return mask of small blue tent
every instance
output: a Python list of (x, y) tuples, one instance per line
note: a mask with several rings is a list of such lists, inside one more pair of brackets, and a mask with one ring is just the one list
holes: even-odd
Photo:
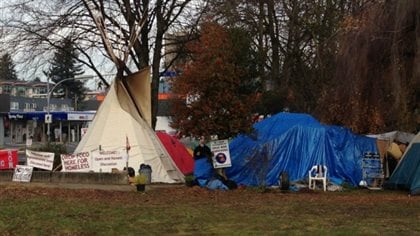
[(409, 190), (411, 194), (416, 195), (420, 194), (420, 134), (419, 132), (411, 142), (401, 159), (399, 163), (387, 182), (385, 184), (385, 188), (396, 189), (404, 189)]
[(282, 172), (287, 172), (290, 181), (295, 181), (307, 179), (309, 170), (313, 165), (324, 164), (328, 167), (328, 179), (338, 183), (345, 181), (356, 186), (362, 178), (362, 158), (364, 152), (377, 152), (376, 139), (353, 134), (350, 130), (342, 127), (321, 125), (318, 121), (308, 114), (286, 113), (279, 113), (254, 125), (254, 133), (247, 135), (240, 135), (231, 141), (229, 146), (231, 155), (232, 167), (226, 169), (226, 175), (239, 185), (254, 186), (262, 185), (269, 186), (278, 185), (279, 177)]

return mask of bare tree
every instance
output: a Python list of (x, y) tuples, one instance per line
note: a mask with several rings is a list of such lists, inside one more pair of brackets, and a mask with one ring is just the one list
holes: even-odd
[[(193, 9), (189, 7), (191, 0), (111, 0), (107, 1), (99, 0), (62, 0), (36, 1), (20, 0), (6, 6), (2, 10), (6, 12), (1, 19), (1, 26), (6, 36), (2, 40), (8, 48), (17, 52), (18, 63), (23, 63), (31, 67), (33, 72), (45, 67), (52, 55), (50, 49), (61, 49), (59, 42), (70, 34), (74, 40), (79, 56), (77, 60), (97, 74), (105, 86), (110, 85), (103, 75), (113, 71), (120, 77), (127, 75), (151, 65), (152, 69), (152, 106), (153, 128), (156, 120), (158, 84), (165, 34), (173, 30), (185, 30), (184, 25), (196, 22), (195, 18), (200, 16), (199, 8)], [(189, 22), (182, 21), (184, 14), (188, 14)], [(108, 67), (111, 61), (114, 67)]]

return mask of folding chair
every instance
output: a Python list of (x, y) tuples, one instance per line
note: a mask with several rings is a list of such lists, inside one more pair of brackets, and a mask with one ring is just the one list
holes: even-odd
[(327, 175), (328, 168), (324, 165), (314, 165), (309, 171), (309, 188), (311, 189), (315, 189), (316, 185), (316, 181), (322, 181), (323, 185), (323, 190), (326, 191)]

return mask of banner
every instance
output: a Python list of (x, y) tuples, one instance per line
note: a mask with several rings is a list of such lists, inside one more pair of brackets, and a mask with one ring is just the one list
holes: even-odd
[(94, 151), (96, 152), (92, 152), (92, 170), (96, 172), (112, 172), (112, 168), (116, 168), (120, 170), (123, 170), (124, 167), (126, 167), (127, 155), (125, 152), (121, 151)]
[(26, 151), (27, 165), (30, 166), (46, 170), (51, 170), (53, 169), (54, 157), (55, 153), (46, 152), (42, 152), (32, 151), (27, 149)]
[(3, 169), (14, 169), (18, 163), (18, 150), (14, 149), (10, 149), (6, 150), (0, 150), (0, 170)]
[(12, 181), (19, 182), (30, 182), (31, 180), (33, 169), (33, 167), (29, 166), (21, 165), (17, 165), (15, 169)]
[(60, 157), (61, 157), (62, 169), (63, 172), (87, 172), (91, 170), (91, 163), (90, 165), (91, 160), (90, 153), (88, 152), (79, 152), (81, 153), (71, 154), (61, 154)]
[(228, 140), (224, 140), (219, 140), (213, 141), (210, 143), (211, 147), (210, 148), (214, 155), (212, 158), (213, 162), (213, 167), (216, 168), (220, 168), (231, 167), (231, 162), (229, 148)]

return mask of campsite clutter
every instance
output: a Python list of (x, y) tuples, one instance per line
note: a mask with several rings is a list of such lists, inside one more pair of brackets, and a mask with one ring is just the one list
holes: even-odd
[(146, 184), (148, 184), (148, 177), (145, 175), (147, 174), (139, 173), (139, 175), (135, 176), (134, 183), (136, 187), (137, 191), (144, 192), (146, 189)]
[[(286, 173), (288, 183), (283, 183), (283, 187), (290, 185), (289, 190), (298, 191), (303, 188), (308, 188), (308, 172), (313, 166), (322, 165), (329, 171), (324, 174), (327, 182), (326, 190), (331, 191), (341, 191), (344, 185), (374, 189), (382, 189), (385, 178), (383, 161), (390, 146), (386, 146), (385, 152), (378, 142), (378, 138), (354, 134), (348, 129), (343, 127), (322, 125), (318, 121), (308, 114), (280, 113), (254, 124), (254, 133), (249, 135), (240, 135), (231, 141), (229, 145), (229, 152), (231, 160), (231, 167), (226, 168), (226, 178), (240, 186), (260, 186), (277, 187), (281, 186), (281, 179)], [(225, 186), (221, 186), (213, 182), (217, 173), (208, 161), (200, 159), (195, 161), (194, 174), (196, 185), (213, 189), (229, 189)], [(319, 184), (316, 189), (324, 189), (323, 184)], [(406, 135), (406, 141), (411, 141), (410, 137)], [(358, 183), (366, 183), (360, 187)], [(401, 182), (407, 183), (406, 179)], [(365, 158), (370, 158), (369, 162)]]
[[(210, 144), (211, 148), (205, 145), (198, 145), (192, 157), (187, 148), (175, 137), (159, 132), (155, 133), (151, 127), (151, 121), (149, 83), (150, 71), (146, 69), (124, 78), (124, 84), (120, 78), (113, 82), (92, 123), (76, 148), (73, 154), (61, 154), (61, 166), (63, 172), (110, 172), (126, 169), (129, 182), (134, 185), (156, 183), (180, 183), (188, 181), (193, 184), (211, 189), (234, 189), (238, 186), (265, 186), (269, 187), (288, 186), (290, 190), (297, 191), (302, 188), (308, 188), (309, 172), (313, 166), (325, 166), (325, 172), (315, 174), (323, 180), (321, 185), (315, 185), (313, 189), (323, 189), (331, 191), (340, 190), (340, 186), (349, 185), (357, 188), (361, 182), (363, 187), (382, 187), (384, 179), (391, 175), (388, 186), (409, 188), (412, 193), (420, 193), (420, 161), (418, 157), (420, 150), (420, 139), (418, 135), (413, 139), (409, 134), (396, 133), (373, 136), (357, 135), (344, 127), (324, 125), (308, 114), (282, 112), (259, 120), (253, 126), (253, 134), (241, 134), (231, 140), (214, 140)], [(27, 150), (28, 167), (51, 171), (51, 154)], [(0, 156), (0, 168), (6, 169), (27, 170), (21, 165), (18, 169), (12, 152), (7, 152), (7, 157)], [(383, 162), (387, 156), (400, 162), (393, 173), (390, 161)], [(375, 153), (375, 161), (363, 161), (367, 153)], [(131, 167), (141, 167), (137, 176)], [(407, 143), (411, 144), (405, 149)]]
[[(201, 158), (194, 161), (187, 149), (183, 148), (186, 155), (178, 160), (169, 155), (171, 162), (184, 178), (179, 182), (185, 182), (189, 186), (196, 185), (210, 189), (220, 189), (225, 190), (234, 189), (239, 186), (255, 186), (280, 187), (284, 190), (297, 191), (308, 189), (309, 171), (313, 166), (325, 166), (326, 187), (322, 181), (311, 188), (320, 190), (341, 191), (343, 185), (373, 189), (392, 188), (398, 188), (409, 189), (411, 194), (420, 194), (419, 160), (415, 157), (420, 155), (420, 139), (419, 134), (410, 140), (410, 136), (405, 135), (405, 140), (394, 136), (385, 140), (382, 134), (381, 138), (369, 136), (355, 135), (348, 129), (341, 127), (323, 125), (307, 114), (279, 113), (254, 124), (254, 133), (240, 135), (232, 140), (214, 140), (209, 143), (212, 156), (211, 161), (207, 158)], [(140, 185), (151, 184), (158, 181), (154, 179), (156, 175), (153, 161), (161, 158), (149, 159), (140, 164), (137, 175), (132, 167), (125, 168), (133, 154), (131, 150), (126, 152), (124, 147), (118, 151), (94, 150), (90, 152), (82, 152), (61, 155), (61, 164), (63, 172), (111, 172), (115, 169), (127, 170), (129, 183), (139, 187), (139, 191), (143, 191)], [(54, 153), (33, 151), (26, 149), (27, 165), (17, 165), (17, 155), (13, 156), (14, 151), (2, 151), (6, 155), (0, 164), (3, 168), (10, 169), (14, 168), (15, 172), (13, 180), (19, 182), (30, 181), (32, 169), (52, 171)], [(169, 144), (173, 147), (179, 148), (184, 146), (177, 138), (166, 134), (161, 135), (168, 141), (159, 141), (164, 139), (156, 139), (160, 142)], [(387, 182), (386, 181), (387, 157), (395, 159), (398, 164)], [(166, 155), (170, 152), (176, 153), (165, 147)], [(187, 163), (188, 166), (183, 166), (176, 162)], [(168, 177), (166, 169), (162, 178)], [(158, 172), (165, 167), (158, 165)], [(189, 170), (192, 162), (193, 170)], [(226, 171), (220, 173), (221, 168)], [(409, 142), (408, 148), (405, 142)]]

